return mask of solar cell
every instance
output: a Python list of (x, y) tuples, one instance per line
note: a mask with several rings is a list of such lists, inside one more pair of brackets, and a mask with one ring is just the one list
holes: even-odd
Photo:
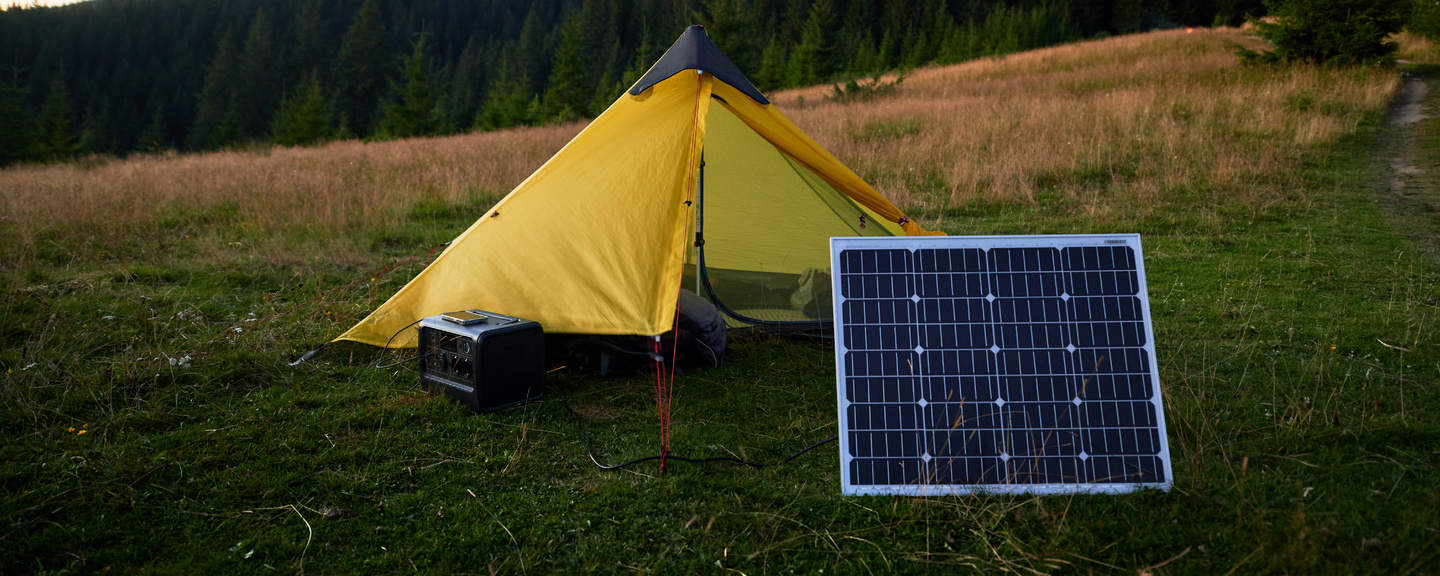
[(1129, 491), (1145, 487), (1168, 489), (1172, 481), (1139, 235), (1073, 235), (1065, 236), (832, 238), (832, 247), (842, 482), (844, 493), (929, 495), (983, 491), (1052, 493)]

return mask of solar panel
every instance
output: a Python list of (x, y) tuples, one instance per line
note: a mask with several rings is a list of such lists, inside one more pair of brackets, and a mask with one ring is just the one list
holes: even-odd
[(831, 239), (836, 329), (835, 336), (843, 493), (928, 495), (975, 492), (1124, 492), (1146, 487), (1168, 490), (1172, 480), (1139, 235), (1063, 235), (1059, 236), (835, 238)]

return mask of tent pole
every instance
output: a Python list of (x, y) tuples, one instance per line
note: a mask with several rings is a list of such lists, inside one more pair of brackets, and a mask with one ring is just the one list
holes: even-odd
[(703, 248), (704, 185), (705, 160), (702, 148), (698, 178), (697, 210), (695, 246), (697, 251), (696, 269), (696, 279), (695, 294), (700, 295), (704, 294), (704, 277), (701, 271), (703, 260), (700, 256), (700, 252)]

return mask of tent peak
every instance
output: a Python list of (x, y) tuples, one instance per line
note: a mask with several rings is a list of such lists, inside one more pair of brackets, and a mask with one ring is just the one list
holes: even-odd
[(685, 70), (697, 70), (709, 73), (765, 106), (770, 102), (743, 74), (709, 37), (702, 25), (691, 25), (656, 63), (628, 92), (632, 95), (638, 95), (645, 90)]

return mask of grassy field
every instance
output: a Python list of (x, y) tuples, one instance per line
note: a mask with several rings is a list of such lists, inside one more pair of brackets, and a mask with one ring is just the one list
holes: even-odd
[[(1229, 44), (1256, 42), (1235, 29), (1127, 36), (910, 73), (894, 97), (859, 103), (826, 103), (824, 87), (775, 95), (789, 116), (927, 226), (965, 234), (1140, 232), (1143, 238), (1175, 476), (1174, 490), (1121, 496), (842, 498), (833, 444), (777, 468), (676, 465), (663, 477), (649, 464), (607, 473), (593, 468), (573, 410), (608, 463), (656, 453), (653, 381), (552, 374), (550, 399), (486, 416), (416, 390), (409, 371), (373, 371), (373, 348), (338, 347), (295, 369), (288, 359), (338, 334), (406, 282), (427, 259), (404, 260), (451, 238), (580, 129), (574, 125), (425, 140), (86, 162), (0, 171), (0, 480), (0, 569), (7, 573), (385, 572), (914, 573), (961, 568), (1020, 573), (1434, 573), (1440, 569), (1440, 256), (1410, 241), (1428, 236), (1417, 203), (1391, 198), (1387, 178), (1397, 128), (1382, 123), (1401, 71), (1240, 67)], [(755, 336), (736, 342), (726, 367), (676, 379), (674, 452), (693, 457), (736, 455), (771, 463), (836, 432), (833, 354), (827, 342)], [(1440, 158), (1440, 118), (1420, 122), (1417, 158)], [(1435, 77), (1436, 47), (1407, 37), (1413, 72)]]

